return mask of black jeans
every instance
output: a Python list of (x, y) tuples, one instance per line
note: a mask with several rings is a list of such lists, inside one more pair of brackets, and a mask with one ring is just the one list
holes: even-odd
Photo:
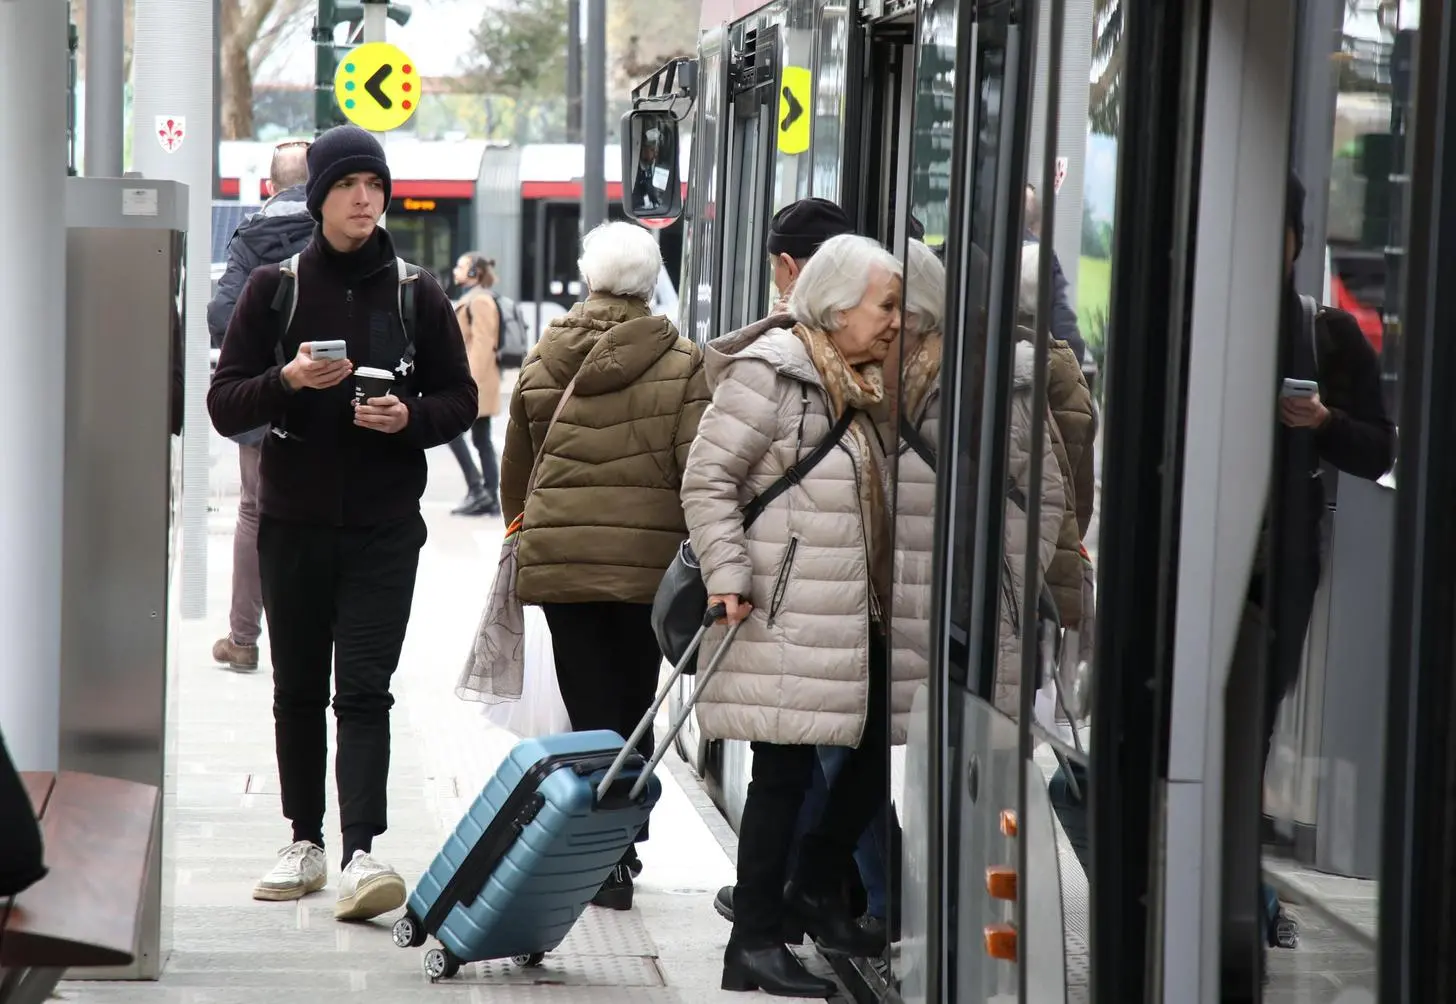
[[(797, 822), (818, 753), (817, 746), (753, 742), (752, 776), (740, 822), (732, 942), (750, 947), (765, 947), (782, 941), (784, 885)], [(843, 877), (853, 866), (853, 855), (860, 836), (879, 813), (888, 795), (888, 672), (886, 639), (875, 631), (870, 644), (870, 691), (865, 726), (859, 746), (850, 751), (829, 786), (822, 814), (801, 840), (794, 879), (808, 894), (837, 896)]]
[(274, 669), (274, 712), (276, 747), (284, 816), (293, 823), (293, 840), (311, 840), (322, 845), (327, 759), (327, 715), (333, 674), (333, 706), (337, 723), (336, 769), (345, 864), (356, 850), (371, 850), (372, 839), (387, 829), (387, 784), (390, 756), (390, 680), (397, 667), (409, 619), (419, 557), (427, 532), (423, 519), (418, 514), (369, 527), (338, 527), (288, 522), (262, 515), (259, 527), (260, 574)]
[[(574, 731), (608, 729), (628, 738), (650, 706), (656, 693), (663, 658), (650, 623), (651, 605), (625, 602), (589, 602), (581, 603), (549, 603), (541, 605), (550, 628), (559, 688)], [(650, 757), (653, 750), (653, 730), (649, 728), (637, 746), (644, 757)], [(644, 825), (636, 840), (647, 840), (648, 827)]]
[[(483, 490), (493, 497), (498, 497), (499, 481), (498, 462), (491, 434), (491, 418), (487, 416), (476, 419), (467, 433), (463, 433), (449, 444), (451, 450), (461, 468), (469, 490), (473, 493)], [(477, 467), (470, 453), (467, 437), (472, 441), (480, 457), (481, 465)]]

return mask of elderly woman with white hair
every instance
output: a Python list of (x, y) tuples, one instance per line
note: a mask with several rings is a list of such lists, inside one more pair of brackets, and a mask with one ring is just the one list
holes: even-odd
[[(722, 987), (796, 997), (830, 996), (833, 985), (807, 972), (783, 944), (784, 928), (802, 926), (827, 950), (864, 956), (884, 951), (884, 943), (856, 924), (840, 892), (857, 840), (886, 798), (890, 690), (885, 615), (890, 589), (890, 528), (884, 431), (875, 423), (885, 415), (883, 362), (899, 334), (901, 264), (873, 240), (844, 234), (827, 241), (804, 267), (790, 298), (791, 329), (780, 315), (709, 343), (704, 364), (713, 398), (700, 424), (683, 480), (682, 502), (707, 591), (741, 627), (696, 708), (705, 736), (752, 742), (752, 776), (740, 826), (733, 932), (725, 953)], [(794, 876), (786, 875), (794, 832), (819, 745), (853, 748), (830, 787), (821, 817), (801, 843)], [(910, 706), (895, 700), (893, 731), (902, 742)], [(744, 526), (743, 507), (758, 498), (767, 503), (751, 526)], [(704, 644), (710, 653), (726, 629), (719, 625)]]
[[(560, 691), (574, 730), (610, 729), (629, 735), (654, 699), (662, 659), (649, 617), (657, 587), (687, 533), (679, 495), (688, 454), (708, 399), (701, 348), (680, 336), (669, 318), (651, 315), (648, 304), (662, 266), (658, 245), (644, 228), (613, 221), (585, 236), (579, 266), (590, 293), (566, 315), (553, 319), (524, 362), (513, 393), (501, 472), (501, 506), (508, 525), (520, 519), (517, 588), (522, 603), (541, 605), (550, 628)], [(599, 906), (630, 910), (634, 878), (642, 864), (631, 848), (593, 901)], [(639, 747), (649, 757), (653, 746), (650, 729)]]

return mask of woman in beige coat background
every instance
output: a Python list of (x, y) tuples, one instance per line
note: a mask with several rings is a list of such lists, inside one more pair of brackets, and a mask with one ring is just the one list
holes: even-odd
[[(725, 955), (722, 986), (731, 990), (759, 989), (784, 996), (829, 996), (833, 985), (808, 973), (781, 941), (787, 911), (828, 950), (868, 956), (885, 948), (855, 923), (837, 892), (859, 836), (885, 802), (891, 700), (884, 611), (890, 594), (888, 468), (881, 422), (887, 417), (882, 364), (899, 332), (900, 262), (871, 240), (846, 234), (827, 241), (804, 268), (791, 295), (792, 330), (762, 322), (709, 343), (704, 364), (713, 398), (700, 423), (683, 478), (682, 498), (687, 525), (711, 600), (726, 605), (729, 621), (745, 622), (696, 709), (705, 736), (752, 741), (754, 766), (740, 825), (734, 928)], [(819, 745), (853, 747), (830, 789), (820, 821), (803, 839), (796, 874), (785, 889), (787, 862), (799, 812)], [(847, 408), (858, 417), (817, 466), (770, 504), (749, 530), (743, 528), (741, 509), (823, 441)], [(893, 701), (894, 735), (903, 740), (909, 709), (909, 689)], [(704, 644), (709, 653), (724, 637), (720, 626)]]
[[(467, 496), (452, 512), (457, 515), (499, 515), (499, 466), (492, 438), (492, 418), (499, 413), (501, 376), (497, 359), (500, 339), (500, 311), (490, 291), (496, 280), (493, 261), (478, 252), (471, 252), (458, 259), (453, 276), (464, 292), (454, 305), (464, 339), (470, 368), (478, 389), (478, 416), (471, 429), (449, 445), (467, 482)], [(478, 469), (470, 455), (467, 435), (481, 458)]]

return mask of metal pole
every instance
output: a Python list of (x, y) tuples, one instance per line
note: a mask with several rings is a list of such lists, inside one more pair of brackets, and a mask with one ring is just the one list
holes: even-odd
[(583, 90), (584, 156), (583, 190), (580, 221), (583, 235), (606, 220), (605, 168), (606, 122), (606, 0), (585, 0), (587, 16), (585, 67), (586, 72)]
[(123, 96), (124, 0), (87, 0), (85, 24), (85, 89), (84, 174), (89, 177), (120, 177), (122, 173), (123, 151)]
[[(181, 616), (193, 621), (207, 616), (208, 515), (211, 423), (204, 403), (210, 376), (210, 338), (206, 324), (206, 308), (211, 295), (210, 271), (212, 215), (210, 197), (213, 172), (213, 40), (212, 4), (203, 2), (177, 4), (171, 0), (136, 0), (134, 38), (133, 162), (142, 177), (176, 181), (188, 187), (188, 227), (186, 236), (185, 349), (181, 570)], [(159, 125), (171, 121), (182, 139), (170, 148), (159, 141)]]
[(582, 73), (581, 0), (568, 0), (567, 80), (566, 85), (567, 107), (567, 143), (582, 143)]
[[(363, 0), (362, 43), (386, 42), (388, 18), (389, 0)], [(385, 228), (388, 206), (385, 205), (385, 214), (381, 215), (378, 225)], [(386, 142), (387, 133), (378, 132), (374, 133), (382, 145)]]
[(49, 0), (0, 1), (0, 88), (25, 100), (11, 100), (0, 120), (0, 191), (17, 194), (6, 208), (6, 241), (12, 251), (0, 273), (0, 355), (13, 378), (0, 401), (0, 426), (10, 431), (6, 446), (7, 477), (0, 481), (0, 628), (11, 670), (0, 675), (0, 731), (19, 769), (54, 771), (58, 767), (65, 388), (65, 239), (62, 207), (65, 195), (66, 152), (64, 131), (67, 27), (65, 5)]

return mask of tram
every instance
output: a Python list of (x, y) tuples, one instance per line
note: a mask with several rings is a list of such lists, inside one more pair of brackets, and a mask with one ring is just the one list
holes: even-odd
[[(773, 212), (807, 195), (837, 200), (862, 231), (903, 256), (914, 218), (947, 265), (929, 668), (906, 749), (893, 755), (889, 796), (904, 832), (898, 859), (884, 862), (903, 930), (881, 959), (835, 965), (860, 1000), (931, 1002), (1413, 1002), (1452, 998), (1456, 966), (1432, 946), (1456, 919), (1452, 884), (1418, 879), (1425, 867), (1450, 875), (1449, 783), (1456, 770), (1455, 679), (1456, 481), (1442, 431), (1456, 427), (1443, 375), (1456, 373), (1456, 341), (1438, 336), (1456, 312), (1456, 287), (1436, 281), (1456, 263), (1456, 226), (1438, 212), (1456, 156), (1443, 142), (1456, 102), (1449, 3), (1318, 3), (1301, 0), (862, 0), (704, 0), (696, 56), (668, 64), (636, 88), (622, 135), (625, 167), (646, 158), (643, 133), (692, 139), (691, 157), (663, 182), (659, 203), (630, 215), (680, 216), (683, 232), (680, 330), (703, 342), (764, 316), (773, 298), (763, 245)], [(1387, 175), (1391, 228), (1375, 251), (1401, 272), (1386, 281), (1378, 318), (1355, 317), (1381, 355), (1400, 441), (1397, 468), (1374, 480), (1327, 469), (1322, 574), (1296, 684), (1275, 708), (1266, 696), (1269, 630), (1248, 627), (1249, 582), (1262, 536), (1286, 533), (1289, 516), (1272, 503), (1282, 357), (1294, 337), (1283, 315), (1289, 169), (1306, 179), (1318, 242), (1293, 270), (1298, 291), (1337, 300), (1348, 285), (1324, 248), (1337, 92), (1389, 87), (1388, 65), (1365, 81), (1338, 61), (1341, 17), (1359, 17), (1415, 53), (1408, 101), (1395, 95), (1384, 149), (1407, 149), (1411, 170)], [(1028, 181), (1043, 199), (1042, 240), (1077, 285), (1090, 114), (1094, 101), (1115, 112), (1116, 178), (1095, 507), (1096, 620), (1090, 702), (1079, 716), (1037, 711), (1060, 678), (1039, 640), (1033, 588), (1009, 602), (1000, 589), (1007, 425)], [(687, 728), (679, 745), (736, 827), (751, 752)], [(1021, 709), (1005, 716), (990, 703), (1001, 603), (1024, 601)], [(1297, 945), (1267, 949), (1270, 891), (1300, 921)], [(1041, 366), (1049, 349), (1050, 255), (1042, 253), (1035, 343)], [(1278, 714), (1272, 756), (1259, 759), (1265, 715)], [(1033, 437), (1049, 435), (1039, 405)]]

